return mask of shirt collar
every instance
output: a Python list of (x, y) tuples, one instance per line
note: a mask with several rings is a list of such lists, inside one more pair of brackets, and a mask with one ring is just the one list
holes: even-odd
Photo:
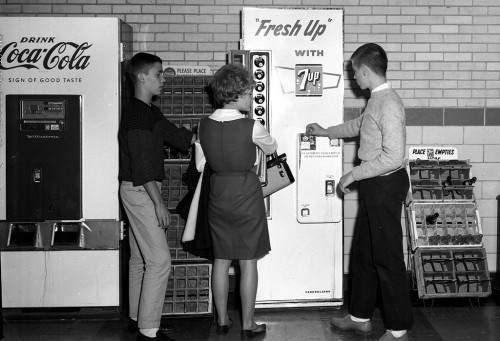
[(236, 119), (237, 118), (245, 117), (246, 116), (239, 111), (235, 109), (218, 109), (212, 113), (211, 118), (218, 120)]
[(380, 85), (371, 91), (372, 93), (383, 90), (387, 89), (391, 87), (389, 83), (387, 82), (385, 83), (384, 83)]

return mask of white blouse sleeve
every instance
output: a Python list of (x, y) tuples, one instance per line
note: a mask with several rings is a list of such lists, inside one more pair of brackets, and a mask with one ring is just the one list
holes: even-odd
[(204, 168), (206, 161), (199, 139), (198, 138), (195, 142), (195, 155), (196, 167), (199, 172), (202, 172)]
[(274, 153), (277, 149), (278, 144), (276, 140), (274, 139), (260, 122), (256, 121), (254, 124), (252, 138), (254, 143), (267, 155)]

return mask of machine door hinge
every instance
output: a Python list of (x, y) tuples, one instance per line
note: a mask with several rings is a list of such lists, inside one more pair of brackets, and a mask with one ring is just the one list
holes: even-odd
[(120, 240), (124, 240), (124, 221), (120, 221)]
[(119, 54), (120, 62), (123, 62), (125, 58), (124, 45), (122, 42), (120, 42), (119, 47)]

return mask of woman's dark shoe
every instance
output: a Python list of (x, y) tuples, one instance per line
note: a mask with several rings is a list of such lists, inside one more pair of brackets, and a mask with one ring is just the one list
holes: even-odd
[(219, 325), (217, 322), (217, 326), (216, 331), (217, 335), (227, 335), (233, 324), (231, 319), (228, 319), (228, 324), (224, 325)]
[(241, 340), (253, 340), (255, 337), (266, 334), (267, 329), (266, 324), (259, 324), (261, 325), (257, 325), (257, 327), (251, 330), (247, 330), (243, 329), (241, 331)]

